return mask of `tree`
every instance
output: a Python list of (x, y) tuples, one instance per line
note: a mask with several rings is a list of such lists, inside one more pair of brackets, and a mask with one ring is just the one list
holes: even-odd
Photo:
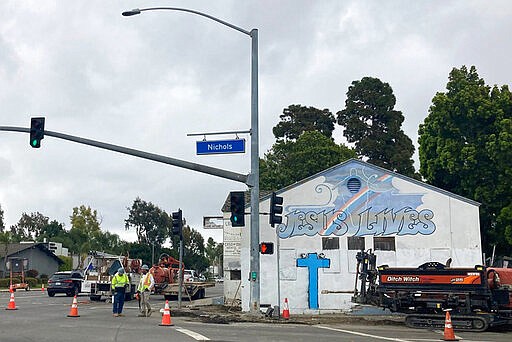
[(263, 159), (260, 159), (260, 188), (263, 190), (276, 190), (296, 182), (344, 161), (351, 158), (355, 157), (354, 151), (343, 145), (338, 145), (330, 138), (316, 131), (306, 131), (300, 135), (296, 141), (277, 141)]
[(291, 105), (285, 108), (280, 116), (281, 121), (273, 128), (273, 134), (277, 139), (294, 140), (298, 139), (303, 132), (310, 131), (317, 131), (331, 139), (334, 128), (335, 119), (332, 113), (327, 109), (320, 110), (313, 107), (307, 107), (299, 105)]
[(125, 227), (127, 230), (131, 227), (135, 227), (138, 240), (139, 243), (151, 243), (153, 242), (159, 246), (161, 246), (169, 236), (169, 232), (171, 228), (171, 221), (168, 214), (152, 203), (144, 201), (137, 197), (134, 202), (131, 208), (127, 208), (129, 211), (129, 217), (125, 221)]
[(55, 242), (62, 242), (54, 240), (64, 238), (66, 237), (68, 233), (64, 228), (64, 224), (59, 222), (55, 220), (50, 221), (47, 225), (43, 227), (39, 235), (37, 236), (36, 241), (42, 242), (46, 237), (47, 240), (51, 240)]
[(478, 75), (475, 66), (467, 69), (464, 65), (459, 69), (455, 68), (450, 72), (446, 92), (437, 93), (434, 97), (428, 115), (419, 129), (419, 142), (420, 172), (427, 181), (436, 186), (480, 202), (480, 221), (484, 251), (491, 253), (493, 244), (497, 246), (498, 254), (512, 254), (512, 236), (506, 234), (511, 233), (512, 211), (512, 166), (510, 162), (512, 155), (512, 95), (507, 86), (489, 88)]
[(14, 238), (19, 241), (24, 240), (35, 240), (40, 235), (41, 235), (48, 223), (49, 218), (45, 216), (38, 212), (29, 214), (22, 213), (21, 217), (17, 224), (10, 227), (12, 233)]
[(69, 247), (72, 251), (84, 254), (92, 250), (97, 234), (101, 231), (100, 224), (96, 210), (92, 210), (89, 206), (82, 205), (79, 207), (74, 207), (70, 218), (72, 227), (69, 232), (69, 236), (73, 242), (72, 246)]
[(0, 233), (3, 233), (5, 228), (4, 219), (4, 212), (0, 204)]
[(223, 248), (223, 244), (221, 243), (217, 243), (210, 237), (207, 242), (207, 244), (205, 250), (206, 256), (209, 261), (211, 267), (212, 266), (219, 266), (219, 270), (222, 266)]
[(345, 108), (337, 113), (337, 122), (345, 128), (343, 134), (349, 143), (355, 143), (355, 149), (358, 156), (368, 158), (367, 162), (407, 176), (416, 177), (412, 157), (415, 150), (411, 140), (401, 129), (404, 117), (400, 111), (394, 110), (396, 100), (391, 87), (388, 83), (384, 83), (377, 78), (365, 77), (358, 81), (353, 81), (347, 92), (347, 98), (345, 102)]
[(91, 235), (96, 232), (100, 231), (100, 224), (96, 210), (92, 210), (89, 206), (82, 205), (79, 207), (74, 207), (71, 217), (70, 217), (72, 229), (77, 229), (84, 233), (84, 234)]

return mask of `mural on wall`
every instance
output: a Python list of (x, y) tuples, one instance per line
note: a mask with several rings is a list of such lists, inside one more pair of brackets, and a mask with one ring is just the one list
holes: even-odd
[(318, 268), (330, 268), (330, 259), (324, 258), (320, 256), (315, 253), (308, 253), (306, 257), (297, 259), (297, 267), (307, 267), (309, 274), (309, 284), (308, 288), (309, 308), (312, 309), (319, 309), (318, 298)]
[(394, 175), (357, 163), (350, 163), (346, 165), (332, 169), (323, 175), (323, 182), (312, 189), (321, 203), (310, 205), (293, 205), (285, 206), (285, 222), (277, 226), (279, 237), (283, 239), (299, 236), (331, 235), (340, 236), (346, 235), (353, 236), (378, 235), (382, 236), (401, 235), (432, 234), (436, 229), (436, 225), (432, 220), (435, 212), (427, 208), (418, 209), (423, 205), (422, 197), (425, 193), (401, 193), (393, 184)]

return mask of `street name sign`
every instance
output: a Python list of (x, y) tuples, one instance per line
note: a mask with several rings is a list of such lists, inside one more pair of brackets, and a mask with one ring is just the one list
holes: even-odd
[(217, 154), (243, 153), (245, 153), (245, 139), (234, 139), (230, 140), (226, 140), (206, 141), (196, 141), (196, 155)]

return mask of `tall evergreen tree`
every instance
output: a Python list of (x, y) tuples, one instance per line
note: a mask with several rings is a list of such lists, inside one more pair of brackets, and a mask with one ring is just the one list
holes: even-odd
[(301, 134), (307, 131), (317, 131), (331, 139), (334, 128), (335, 119), (332, 113), (327, 109), (322, 110), (312, 107), (307, 107), (299, 105), (291, 105), (284, 109), (282, 114), (280, 116), (281, 121), (273, 128), (273, 135), (279, 140), (297, 140)]
[(354, 81), (348, 90), (344, 109), (337, 113), (337, 123), (344, 127), (343, 135), (347, 138), (348, 142), (355, 144), (355, 150), (359, 157), (366, 157), (369, 163), (412, 177), (416, 177), (412, 158), (414, 147), (410, 138), (405, 134), (401, 128), (404, 118), (401, 112), (394, 109), (396, 102), (392, 89), (388, 83), (384, 83), (377, 78), (365, 77), (358, 81)]
[(316, 131), (306, 131), (295, 141), (277, 141), (263, 159), (260, 159), (260, 186), (262, 190), (276, 190), (296, 182), (344, 161), (355, 157), (354, 151), (343, 145), (338, 145), (330, 138)]
[(489, 88), (478, 75), (475, 66), (467, 69), (464, 65), (460, 69), (454, 68), (450, 73), (446, 92), (437, 93), (434, 97), (428, 115), (419, 129), (419, 141), (420, 171), (427, 181), (434, 185), (480, 202), (480, 222), (485, 251), (490, 253), (494, 244), (499, 254), (512, 254), (512, 163), (512, 95), (507, 86)]

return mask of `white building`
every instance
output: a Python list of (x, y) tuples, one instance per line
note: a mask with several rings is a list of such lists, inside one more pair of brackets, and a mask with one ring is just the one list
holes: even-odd
[[(482, 264), (478, 203), (429, 185), (358, 160), (352, 159), (278, 191), (277, 195), (283, 197), (283, 223), (273, 229), (268, 223), (267, 216), (260, 216), (260, 241), (274, 242), (274, 255), (260, 255), (260, 305), (283, 305), (284, 298), (288, 298), (291, 313), (317, 313), (348, 310), (352, 305), (350, 301), (351, 294), (343, 293), (354, 289), (356, 265), (355, 254), (362, 249), (372, 249), (376, 252), (378, 265), (415, 267), (429, 261), (445, 262), (451, 257), (453, 267)], [(227, 304), (239, 294), (243, 311), (249, 311), (250, 295), (250, 285), (248, 277), (250, 270), (250, 220), (245, 219), (246, 227), (234, 228), (229, 225), (229, 213), (225, 213), (224, 243), (225, 247), (225, 296)], [(260, 213), (269, 212), (270, 196), (265, 196), (260, 202)]]

